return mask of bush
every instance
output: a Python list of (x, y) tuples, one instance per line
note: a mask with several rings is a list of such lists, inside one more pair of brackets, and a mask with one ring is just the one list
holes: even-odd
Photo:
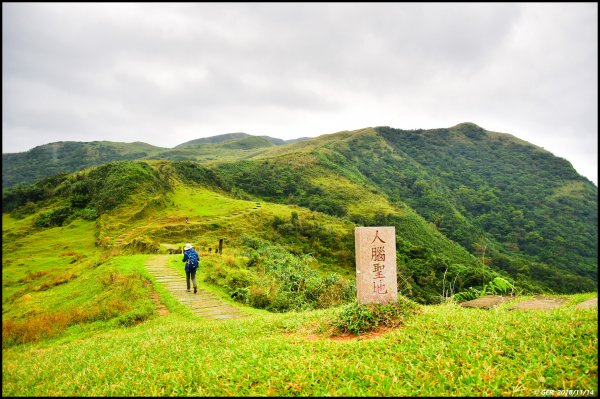
[(241, 269), (233, 269), (227, 274), (225, 283), (227, 287), (229, 293), (232, 298), (238, 301), (243, 303), (247, 303), (248, 299), (249, 288), (253, 283), (255, 279), (251, 272), (247, 270)]
[(359, 305), (356, 301), (344, 306), (340, 314), (333, 322), (334, 335), (345, 334), (349, 333), (357, 335), (377, 329), (379, 327), (400, 327), (408, 317), (420, 312), (420, 306), (416, 303), (404, 297), (400, 296), (397, 303)]
[(172, 162), (172, 166), (175, 170), (177, 174), (183, 181), (193, 183), (220, 188), (224, 185), (215, 172), (195, 162), (189, 161), (178, 161), (176, 162)]
[(500, 277), (496, 277), (491, 281), (485, 285), (481, 291), (471, 286), (468, 290), (460, 292), (452, 296), (452, 299), (457, 302), (462, 302), (476, 299), (477, 298), (492, 294), (499, 295), (510, 295), (514, 294), (515, 290), (515, 286), (511, 283), (505, 279)]
[[(324, 277), (307, 265), (314, 259), (309, 256), (298, 256), (291, 253), (279, 246), (271, 244), (267, 241), (244, 235), (243, 240), (244, 244), (250, 248), (247, 252), (248, 262), (247, 267), (251, 270), (255, 270), (255, 277), (248, 293), (248, 303), (252, 306), (276, 312), (297, 311), (319, 308), (324, 308), (350, 301), (354, 298), (355, 292), (353, 283), (335, 274), (330, 274)], [(233, 290), (239, 298), (244, 298), (238, 289), (244, 287), (238, 286)]]
[(263, 308), (263, 309), (268, 307), (270, 303), (270, 299), (266, 288), (261, 286), (251, 286), (249, 289), (248, 298), (248, 302), (250, 306), (257, 308)]
[(334, 278), (336, 277), (328, 279), (326, 288), (323, 291), (319, 296), (317, 300), (319, 308), (327, 308), (340, 305), (347, 301), (350, 298), (355, 297), (356, 293), (356, 287), (349, 280), (341, 278)]
[(341, 333), (349, 333), (357, 335), (374, 329), (378, 327), (378, 321), (376, 316), (373, 311), (373, 306), (361, 305), (355, 302), (345, 306), (338, 319), (334, 321), (334, 327), (336, 332)]
[(463, 302), (473, 300), (479, 297), (480, 297), (481, 293), (480, 291), (473, 287), (469, 287), (468, 291), (463, 291), (456, 294), (452, 296), (452, 299), (456, 302)]
[(32, 202), (28, 202), (23, 205), (15, 209), (10, 213), (11, 217), (15, 218), (16, 219), (22, 219), (28, 216), (29, 215), (33, 214), (38, 210), (38, 206), (34, 203)]
[(120, 326), (127, 327), (135, 325), (140, 323), (148, 319), (154, 315), (155, 311), (154, 307), (149, 304), (144, 304), (146, 305), (134, 309), (116, 318), (115, 323)]
[(45, 227), (60, 226), (64, 224), (69, 218), (72, 214), (72, 208), (68, 207), (62, 207), (44, 213), (38, 217), (35, 223), (36, 227)]
[(85, 220), (87, 220), (91, 221), (97, 219), (99, 216), (97, 212), (94, 208), (85, 208), (79, 211), (79, 215)]
[[(111, 210), (124, 203), (134, 192), (143, 191), (150, 193), (161, 193), (168, 189), (168, 185), (151, 166), (143, 162), (134, 162), (123, 161), (119, 162), (113, 162), (91, 169), (87, 175), (85, 181), (79, 184), (85, 184), (85, 188), (81, 187), (77, 189), (81, 191), (88, 191), (93, 194), (87, 207), (96, 209), (97, 212), (101, 214)], [(74, 193), (75, 197), (80, 193)], [(82, 205), (86, 201), (81, 201)]]
[(513, 293), (515, 288), (513, 284), (503, 278), (499, 277), (496, 277), (486, 285), (482, 291), (482, 295), (485, 295), (487, 291), (487, 293), (497, 294), (501, 294), (505, 295)]
[(238, 288), (232, 291), (230, 291), (230, 296), (235, 300), (242, 303), (249, 303), (249, 287), (241, 287), (243, 288)]
[(124, 246), (125, 250), (130, 253), (160, 253), (160, 244), (149, 237), (145, 235), (140, 236), (136, 237)]

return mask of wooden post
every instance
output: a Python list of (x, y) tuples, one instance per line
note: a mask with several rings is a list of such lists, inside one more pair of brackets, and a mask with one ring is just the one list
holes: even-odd
[(222, 239), (219, 239), (219, 248), (218, 250), (219, 254), (222, 254), (222, 251), (224, 238), (220, 238)]

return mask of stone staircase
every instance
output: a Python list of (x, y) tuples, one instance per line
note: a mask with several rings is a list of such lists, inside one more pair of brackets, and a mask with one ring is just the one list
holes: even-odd
[[(178, 301), (192, 310), (193, 314), (199, 317), (218, 320), (231, 319), (237, 319), (247, 317), (249, 315), (238, 308), (228, 304), (219, 297), (198, 287), (197, 295), (193, 293), (193, 286), (190, 293), (186, 291), (186, 279), (177, 273), (177, 271), (167, 266), (169, 255), (158, 255), (148, 259), (145, 265), (150, 274), (170, 292)], [(181, 267), (184, 267), (183, 262)]]

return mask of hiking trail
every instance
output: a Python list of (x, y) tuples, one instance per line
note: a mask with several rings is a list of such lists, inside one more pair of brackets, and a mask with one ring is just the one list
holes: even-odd
[[(508, 310), (549, 310), (561, 307), (567, 302), (567, 298), (546, 297), (541, 295), (530, 298), (521, 302), (515, 301), (519, 298), (512, 296), (489, 295), (465, 302), (459, 304), (461, 307), (472, 308), (491, 309), (496, 307), (505, 302), (515, 302)], [(576, 306), (577, 309), (597, 308), (597, 296), (581, 303)]]
[(191, 309), (194, 315), (202, 318), (219, 320), (228, 319), (237, 319), (250, 316), (238, 308), (228, 304), (216, 295), (204, 290), (198, 286), (198, 292), (194, 295), (192, 286), (192, 292), (186, 292), (186, 281), (185, 276), (181, 276), (177, 271), (167, 265), (168, 260), (170, 255), (158, 255), (150, 258), (145, 262), (145, 266), (152, 276), (161, 284), (181, 303)]

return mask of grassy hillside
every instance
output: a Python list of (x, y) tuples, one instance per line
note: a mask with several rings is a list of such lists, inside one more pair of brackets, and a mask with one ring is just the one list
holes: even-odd
[[(69, 396), (73, 395), (106, 396), (487, 396), (541, 396), (544, 389), (579, 389), (579, 396), (597, 395), (597, 313), (593, 310), (577, 311), (570, 306), (560, 311), (527, 313), (502, 310), (492, 312), (460, 309), (452, 305), (440, 305), (426, 308), (422, 315), (409, 319), (405, 326), (373, 339), (351, 340), (333, 340), (312, 332), (310, 326), (333, 316), (330, 312), (322, 311), (281, 315), (256, 315), (251, 320), (232, 322), (207, 322), (174, 312), (132, 327), (123, 327), (90, 335), (83, 331), (36, 346), (31, 345), (3, 350), (3, 396)], [(68, 379), (56, 379), (55, 375), (70, 375)], [(575, 326), (561, 329), (557, 324)]]
[[(539, 396), (544, 389), (597, 390), (597, 309), (579, 310), (574, 306), (596, 294), (570, 296), (568, 304), (554, 311), (509, 311), (505, 306), (491, 311), (461, 308), (453, 304), (422, 307), (418, 313), (405, 319), (401, 327), (355, 338), (334, 335), (330, 326), (347, 307), (339, 306), (301, 312), (273, 313), (252, 309), (249, 319), (232, 321), (209, 321), (194, 317), (149, 274), (143, 264), (153, 255), (127, 255), (114, 246), (102, 247), (94, 245), (95, 222), (76, 219), (65, 225), (32, 231), (33, 215), (19, 220), (3, 214), (3, 396), (171, 396), (324, 396)], [(224, 266), (231, 268), (243, 258), (231, 255), (236, 249), (227, 244), (224, 255), (203, 253), (201, 286), (210, 288)], [(199, 208), (209, 192), (200, 192), (197, 203), (184, 191), (175, 191), (171, 199), (177, 206)], [(222, 198), (224, 208), (246, 211), (244, 201)], [(181, 270), (181, 255), (171, 255), (171, 266)], [(208, 209), (196, 212), (195, 217), (219, 215)], [(285, 207), (273, 205), (272, 213), (284, 212)]]
[(211, 143), (221, 143), (231, 141), (235, 142), (240, 141), (248, 140), (258, 142), (265, 141), (271, 144), (268, 145), (278, 145), (286, 143), (286, 141), (281, 139), (274, 138), (267, 136), (255, 136), (245, 133), (228, 133), (230, 134), (225, 134), (192, 140), (181, 144), (176, 146), (176, 148), (186, 147), (191, 145), (195, 145)]
[[(26, 189), (16, 188), (4, 195), (3, 210), (36, 230), (63, 226), (73, 220), (82, 219), (95, 222), (95, 242), (100, 247), (126, 253), (155, 253), (181, 244), (192, 239), (203, 248), (213, 248), (220, 238), (224, 238), (235, 254), (257, 251), (254, 262), (268, 264), (268, 256), (260, 251), (277, 252), (302, 275), (309, 273), (302, 265), (306, 265), (322, 274), (333, 273), (352, 279), (354, 275), (354, 218), (376, 222), (379, 215), (385, 215), (383, 222), (393, 222), (397, 230), (398, 272), (401, 291), (418, 302), (439, 302), (445, 272), (462, 274), (456, 280), (456, 292), (497, 275), (493, 271), (483, 268), (477, 259), (455, 243), (451, 242), (408, 207), (393, 205), (375, 191), (324, 169), (318, 158), (302, 157), (301, 169), (282, 158), (281, 162), (251, 161), (218, 165), (213, 170), (191, 162), (116, 162), (70, 175), (62, 175), (44, 180)], [(233, 284), (222, 282), (231, 291), (251, 289), (253, 279)], [(7, 238), (16, 233), (8, 226), (2, 229)], [(268, 278), (260, 283), (267, 286)]]
[[(428, 222), (427, 229), (421, 225), (408, 239), (412, 244), (426, 242), (425, 247), (437, 252), (435, 241), (418, 239), (429, 235), (417, 231), (433, 228), (471, 253), (493, 270), (504, 273), (528, 289), (561, 292), (578, 292), (597, 289), (597, 188), (574, 171), (565, 161), (511, 136), (488, 132), (470, 123), (439, 131), (398, 131), (388, 128), (366, 129), (323, 136), (304, 143), (273, 148), (250, 160), (215, 164), (211, 167), (231, 191), (246, 193), (277, 202), (291, 203), (351, 220), (359, 225), (395, 225), (402, 230), (401, 215), (414, 211)], [(437, 263), (430, 258), (425, 263), (430, 265)], [(461, 271), (462, 278), (473, 279)], [(458, 263), (470, 263), (462, 258)]]

